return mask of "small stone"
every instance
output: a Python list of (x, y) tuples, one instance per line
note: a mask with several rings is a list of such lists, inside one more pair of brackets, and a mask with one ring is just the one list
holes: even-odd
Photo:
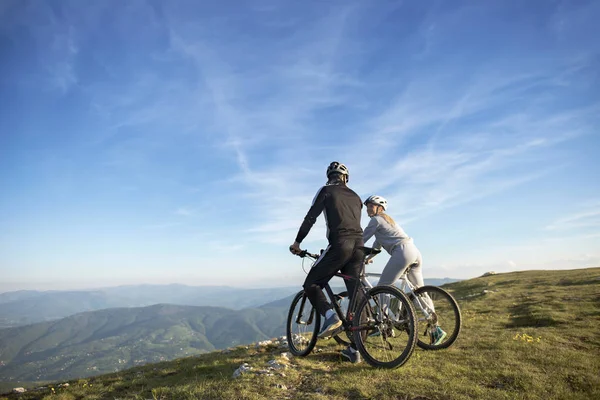
[(69, 383), (61, 383), (63, 384), (59, 384), (58, 387), (68, 387), (70, 386)]
[(292, 342), (300, 345), (304, 344), (308, 344), (309, 342), (309, 340), (305, 337), (300, 335), (294, 334), (293, 333)]
[(267, 363), (269, 364), (271, 368), (276, 369), (286, 369), (287, 367), (287, 365), (278, 363), (276, 360), (271, 360)]
[(287, 387), (285, 385), (281, 384), (277, 384), (276, 386), (278, 389), (287, 390)]
[(22, 387), (16, 387), (18, 388), (13, 388), (12, 392), (15, 393), (22, 393), (26, 392), (26, 389)]
[(239, 377), (240, 376), (244, 373), (249, 371), (253, 368), (246, 363), (243, 363), (239, 368), (235, 370), (233, 374), (233, 378)]

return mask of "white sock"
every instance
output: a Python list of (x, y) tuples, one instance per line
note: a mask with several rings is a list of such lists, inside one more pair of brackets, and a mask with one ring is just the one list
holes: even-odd
[(335, 314), (335, 311), (331, 309), (330, 309), (326, 311), (325, 318), (327, 318), (327, 319), (331, 317), (331, 316)]

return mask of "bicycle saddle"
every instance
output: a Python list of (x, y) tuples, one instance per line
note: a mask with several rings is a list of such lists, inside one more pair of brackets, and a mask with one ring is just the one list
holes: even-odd
[(371, 255), (371, 254), (375, 255), (380, 253), (381, 251), (381, 249), (377, 250), (379, 249), (370, 248), (372, 247), (360, 246), (362, 247), (358, 247), (365, 252), (365, 256)]

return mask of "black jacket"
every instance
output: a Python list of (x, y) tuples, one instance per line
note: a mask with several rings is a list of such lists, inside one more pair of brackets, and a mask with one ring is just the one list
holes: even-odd
[(321, 187), (315, 196), (311, 207), (306, 215), (297, 235), (296, 240), (299, 244), (305, 238), (321, 213), (324, 209), (327, 228), (327, 238), (330, 243), (341, 238), (351, 238), (362, 237), (363, 231), (360, 224), (361, 214), (363, 204), (359, 196), (352, 190), (343, 184), (333, 184)]

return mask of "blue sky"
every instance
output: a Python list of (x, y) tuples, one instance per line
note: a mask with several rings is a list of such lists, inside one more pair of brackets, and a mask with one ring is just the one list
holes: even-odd
[[(427, 1), (176, 1), (104, 1), (100, 2), (3, 0), (0, 5), (0, 290), (81, 288), (136, 283), (227, 284), (237, 286), (300, 285), (304, 278), (300, 260), (287, 252), (317, 189), (324, 183), (326, 166), (335, 159), (350, 167), (350, 185), (363, 199), (374, 193), (389, 198), (389, 212), (413, 238), (424, 256), (424, 277), (471, 278), (490, 270), (559, 269), (600, 266), (600, 48), (599, 1), (459, 2)], [(302, 246), (313, 251), (326, 246), (324, 220), (321, 216)], [(380, 255), (371, 270), (380, 271), (389, 257)]]

